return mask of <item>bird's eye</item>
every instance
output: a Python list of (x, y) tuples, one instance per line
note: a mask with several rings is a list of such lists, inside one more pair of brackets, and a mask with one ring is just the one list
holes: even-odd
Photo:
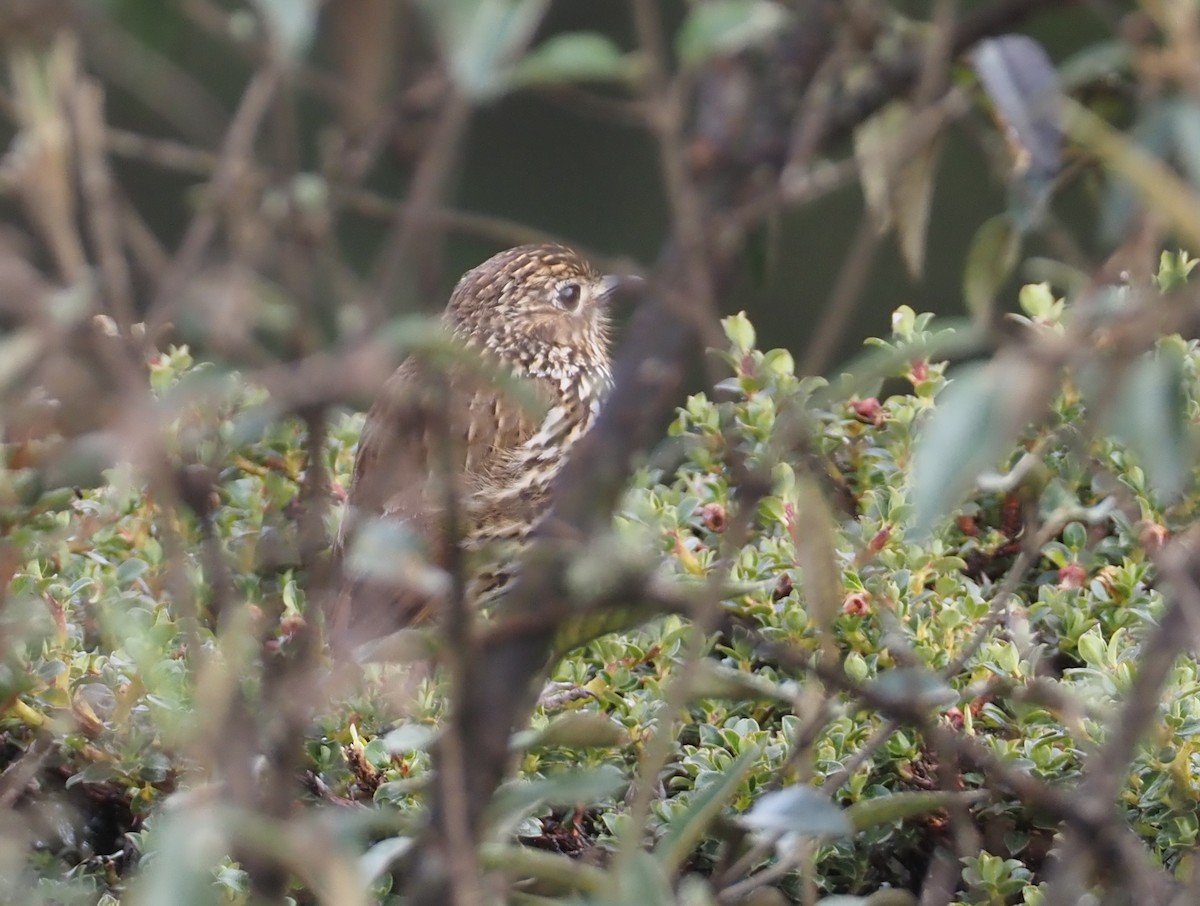
[(581, 286), (577, 283), (571, 282), (559, 286), (556, 292), (556, 301), (559, 306), (565, 310), (570, 311), (574, 310), (578, 306), (581, 295)]

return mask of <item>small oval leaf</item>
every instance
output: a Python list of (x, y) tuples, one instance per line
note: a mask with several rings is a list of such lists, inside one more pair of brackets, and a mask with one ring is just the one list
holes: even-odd
[(932, 709), (948, 706), (958, 700), (958, 693), (935, 673), (920, 667), (905, 667), (881, 672), (871, 685), (871, 691), (877, 696), (900, 705), (905, 705)]
[(752, 830), (789, 833), (811, 836), (845, 836), (853, 832), (853, 828), (845, 812), (833, 803), (828, 796), (811, 787), (803, 786), (794, 786), (764, 794), (741, 819), (741, 823)]
[(655, 854), (666, 871), (673, 875), (691, 854), (716, 817), (741, 788), (743, 782), (762, 754), (760, 747), (753, 746), (718, 775), (719, 779), (698, 790), (690, 799), (684, 813), (673, 816), (661, 841), (656, 848)]
[(863, 831), (872, 827), (938, 811), (954, 804), (970, 804), (987, 798), (988, 793), (980, 791), (967, 792), (915, 791), (897, 793), (877, 798), (861, 799), (846, 809), (846, 814), (856, 831)]
[(1018, 172), (1036, 173), (1046, 180), (1056, 175), (1061, 165), (1063, 132), (1058, 102), (1061, 92), (1056, 69), (1041, 44), (1025, 35), (1011, 34), (980, 41), (972, 56), (972, 64), (1005, 129), (1007, 138), (1013, 144)]
[(525, 748), (564, 746), (572, 748), (607, 747), (622, 745), (628, 742), (628, 735), (623, 727), (607, 715), (593, 712), (569, 712), (553, 718), (544, 729), (527, 734), (518, 734), (514, 740), (514, 747)]
[(980, 474), (1010, 453), (1011, 448), (1025, 422), (1041, 416), (1054, 374), (1020, 357), (1001, 355), (985, 365), (960, 368), (938, 399), (934, 414), (921, 430), (913, 456), (912, 476), (913, 534), (918, 537), (929, 532), (936, 520), (960, 502)]
[(609, 38), (594, 32), (572, 32), (554, 36), (529, 52), (516, 67), (513, 77), (514, 83), (524, 85), (572, 82), (610, 82), (627, 81), (633, 74), (633, 64)]
[(976, 233), (967, 254), (963, 285), (964, 301), (967, 310), (978, 323), (986, 324), (990, 319), (996, 296), (1015, 268), (1020, 252), (1020, 236), (1007, 215), (1001, 214), (986, 220)]
[(766, 0), (716, 0), (697, 5), (692, 8), (676, 35), (676, 51), (682, 65), (689, 68), (696, 67), (713, 57), (737, 52), (762, 41), (780, 29), (788, 19), (788, 12), (780, 4)]
[(614, 765), (603, 765), (596, 768), (573, 771), (529, 781), (514, 781), (500, 788), (487, 807), (488, 824), (498, 833), (503, 834), (535, 809), (547, 805), (569, 805), (590, 804), (612, 797), (629, 782), (624, 773)]
[(1196, 453), (1187, 413), (1187, 399), (1184, 390), (1184, 360), (1182, 351), (1175, 344), (1164, 344), (1162, 348), (1141, 357), (1127, 367), (1119, 379), (1115, 394), (1102, 411), (1102, 423), (1105, 429), (1120, 438), (1137, 456), (1151, 485), (1168, 500), (1176, 499), (1188, 486)]
[(266, 29), (274, 45), (283, 51), (286, 58), (297, 60), (305, 54), (312, 42), (316, 30), (318, 3), (314, 0), (255, 0), (255, 4), (266, 25)]

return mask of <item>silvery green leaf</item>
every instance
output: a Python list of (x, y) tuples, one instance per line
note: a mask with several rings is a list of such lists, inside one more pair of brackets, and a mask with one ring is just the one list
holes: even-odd
[(389, 752), (396, 754), (404, 752), (421, 751), (429, 748), (436, 736), (435, 728), (422, 724), (406, 723), (387, 733), (383, 738), (383, 744)]
[(1031, 421), (1041, 417), (1047, 403), (1047, 393), (1055, 375), (1022, 357), (1001, 355), (984, 365), (963, 366), (954, 373), (953, 378), (938, 398), (934, 413), (921, 429), (913, 456), (912, 475), (913, 532), (917, 537), (930, 531), (936, 521), (960, 503), (982, 473), (1008, 457), (1021, 430)]
[(506, 835), (530, 813), (542, 806), (591, 804), (612, 797), (628, 783), (624, 773), (613, 765), (603, 765), (595, 768), (570, 771), (534, 780), (510, 782), (499, 789), (488, 807), (488, 822), (494, 834)]
[(296, 60), (306, 53), (315, 35), (318, 0), (253, 0), (263, 19), (273, 44), (289, 59)]
[(377, 880), (399, 859), (412, 848), (413, 838), (405, 836), (398, 836), (385, 839), (371, 846), (358, 860), (359, 875), (364, 884), (372, 884)]
[(794, 786), (764, 794), (740, 820), (743, 825), (753, 830), (797, 834), (808, 836), (848, 836), (854, 829), (844, 811), (832, 802), (829, 797), (814, 788), (805, 786)]
[(1020, 252), (1020, 233), (1014, 228), (1011, 218), (1005, 214), (998, 214), (987, 220), (976, 232), (967, 254), (963, 287), (965, 306), (977, 322), (987, 324), (993, 311), (995, 298), (1015, 268)]
[(972, 56), (973, 66), (998, 115), (1007, 138), (1014, 152), (1012, 210), (1020, 226), (1030, 226), (1040, 217), (1048, 190), (1062, 163), (1063, 129), (1060, 101), (1062, 94), (1056, 69), (1042, 45), (1026, 35), (1010, 34), (980, 41)]
[(431, 21), (437, 34), (453, 80), (461, 92), (469, 98), (479, 101), (495, 98), (508, 90), (520, 55), (531, 39), (548, 5), (548, 0), (423, 0), (422, 7)]
[(948, 706), (958, 700), (958, 693), (936, 674), (926, 669), (905, 667), (886, 671), (879, 674), (871, 685), (871, 691), (876, 695), (896, 704), (928, 709)]
[(1127, 366), (1117, 379), (1110, 400), (1098, 399), (1103, 427), (1124, 442), (1136, 454), (1149, 482), (1168, 500), (1177, 498), (1187, 487), (1196, 458), (1196, 448), (1187, 413), (1187, 400), (1184, 388), (1184, 354), (1175, 344), (1164, 344), (1162, 348), (1142, 356)]
[(788, 12), (781, 4), (764, 0), (716, 0), (693, 6), (676, 35), (676, 51), (682, 65), (689, 68), (699, 66), (714, 56), (735, 53), (764, 40), (777, 32), (789, 20)]
[(619, 82), (628, 80), (634, 73), (633, 62), (606, 36), (593, 32), (571, 32), (551, 37), (525, 55), (516, 66), (513, 75), (513, 83), (523, 85), (575, 82)]

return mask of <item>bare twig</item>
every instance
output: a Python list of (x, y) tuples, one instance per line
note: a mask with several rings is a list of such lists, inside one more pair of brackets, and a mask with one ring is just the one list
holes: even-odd
[(248, 86), (223, 141), (217, 167), (213, 174), (206, 201), (190, 223), (171, 265), (158, 289), (146, 318), (149, 335), (154, 336), (160, 327), (173, 317), (182, 303), (186, 283), (197, 270), (217, 232), (221, 207), (251, 165), (255, 140), (261, 123), (270, 108), (271, 101), (283, 77), (283, 71), (277, 66), (270, 66), (258, 72)]
[(432, 213), (437, 209), (455, 163), (461, 137), (469, 121), (470, 106), (466, 98), (454, 91), (447, 101), (437, 125), (414, 173), (406, 207), (398, 211), (392, 227), (382, 246), (371, 288), (362, 304), (370, 319), (377, 323), (388, 309), (388, 303), (402, 284), (402, 278), (414, 269), (421, 273), (421, 289), (430, 290), (429, 282), (434, 273), (437, 256), (432, 253), (440, 241)]
[(72, 95), (71, 104), (79, 154), (80, 186), (86, 202), (84, 209), (90, 238), (99, 262), (105, 299), (111, 315), (126, 335), (136, 318), (129, 268), (122, 249), (121, 236), (122, 219), (119, 215), (112, 175), (104, 154), (103, 92), (95, 82), (80, 80)]
[(122, 88), (188, 140), (207, 146), (216, 146), (221, 136), (229, 114), (210, 92), (193, 76), (167, 56), (146, 46), (105, 16), (84, 5), (88, 13), (82, 17), (82, 35), (86, 53), (93, 68), (108, 81)]

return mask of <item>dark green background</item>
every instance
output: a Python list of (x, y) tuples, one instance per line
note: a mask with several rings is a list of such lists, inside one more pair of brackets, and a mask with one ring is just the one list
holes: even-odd
[[(634, 129), (600, 121), (560, 101), (525, 92), (480, 109), (473, 120), (452, 201), (460, 208), (500, 215), (576, 239), (590, 247), (652, 263), (663, 241), (668, 224), (654, 148), (646, 137)], [(861, 306), (839, 350), (839, 361), (851, 356), (865, 336), (887, 333), (889, 313), (900, 304), (941, 313), (961, 313), (961, 274), (968, 245), (979, 224), (1005, 207), (1004, 187), (992, 175), (976, 140), (956, 126), (943, 149), (932, 210), (925, 276), (916, 282), (907, 275), (892, 238), (887, 239), (871, 270)], [(856, 183), (788, 215), (770, 234), (767, 244), (769, 267), (760, 281), (746, 280), (722, 306), (726, 310), (748, 309), (765, 343), (804, 351), (813, 324), (820, 318), (862, 215), (862, 193)], [(231, 110), (252, 68), (209, 37), (195, 32), (163, 0), (122, 0), (109, 6), (122, 24), (200, 78)], [(168, 242), (176, 240), (188, 215), (187, 180), (127, 164), (120, 170), (140, 209)], [(1112, 31), (1082, 4), (1059, 8), (1026, 22), (1022, 30), (1044, 42), (1056, 63)], [(632, 46), (626, 3), (615, 0), (557, 0), (539, 37), (563, 30), (596, 29), (611, 35), (624, 47)], [(1091, 255), (1104, 253), (1094, 244), (1096, 202), (1077, 184), (1054, 199), (1053, 210)], [(365, 273), (383, 230), (382, 225), (363, 222), (343, 233), (343, 247), (354, 265)], [(451, 237), (445, 276), (447, 292), (457, 274), (496, 249), (476, 239)], [(110, 93), (110, 119), (134, 128), (169, 133), (137, 101), (117, 91)], [(371, 186), (392, 197), (402, 197), (406, 177), (386, 154), (371, 179)], [(315, 102), (301, 106), (305, 132), (312, 142), (331, 112)], [(668, 24), (678, 20), (681, 4), (663, 3)], [(905, 11), (920, 15), (927, 4), (904, 4)], [(411, 300), (395, 299), (396, 311), (412, 306)], [(960, 3), (964, 15), (980, 4)], [(319, 61), (324, 51), (319, 41), (313, 56)], [(1037, 237), (1025, 248), (1038, 251)]]

